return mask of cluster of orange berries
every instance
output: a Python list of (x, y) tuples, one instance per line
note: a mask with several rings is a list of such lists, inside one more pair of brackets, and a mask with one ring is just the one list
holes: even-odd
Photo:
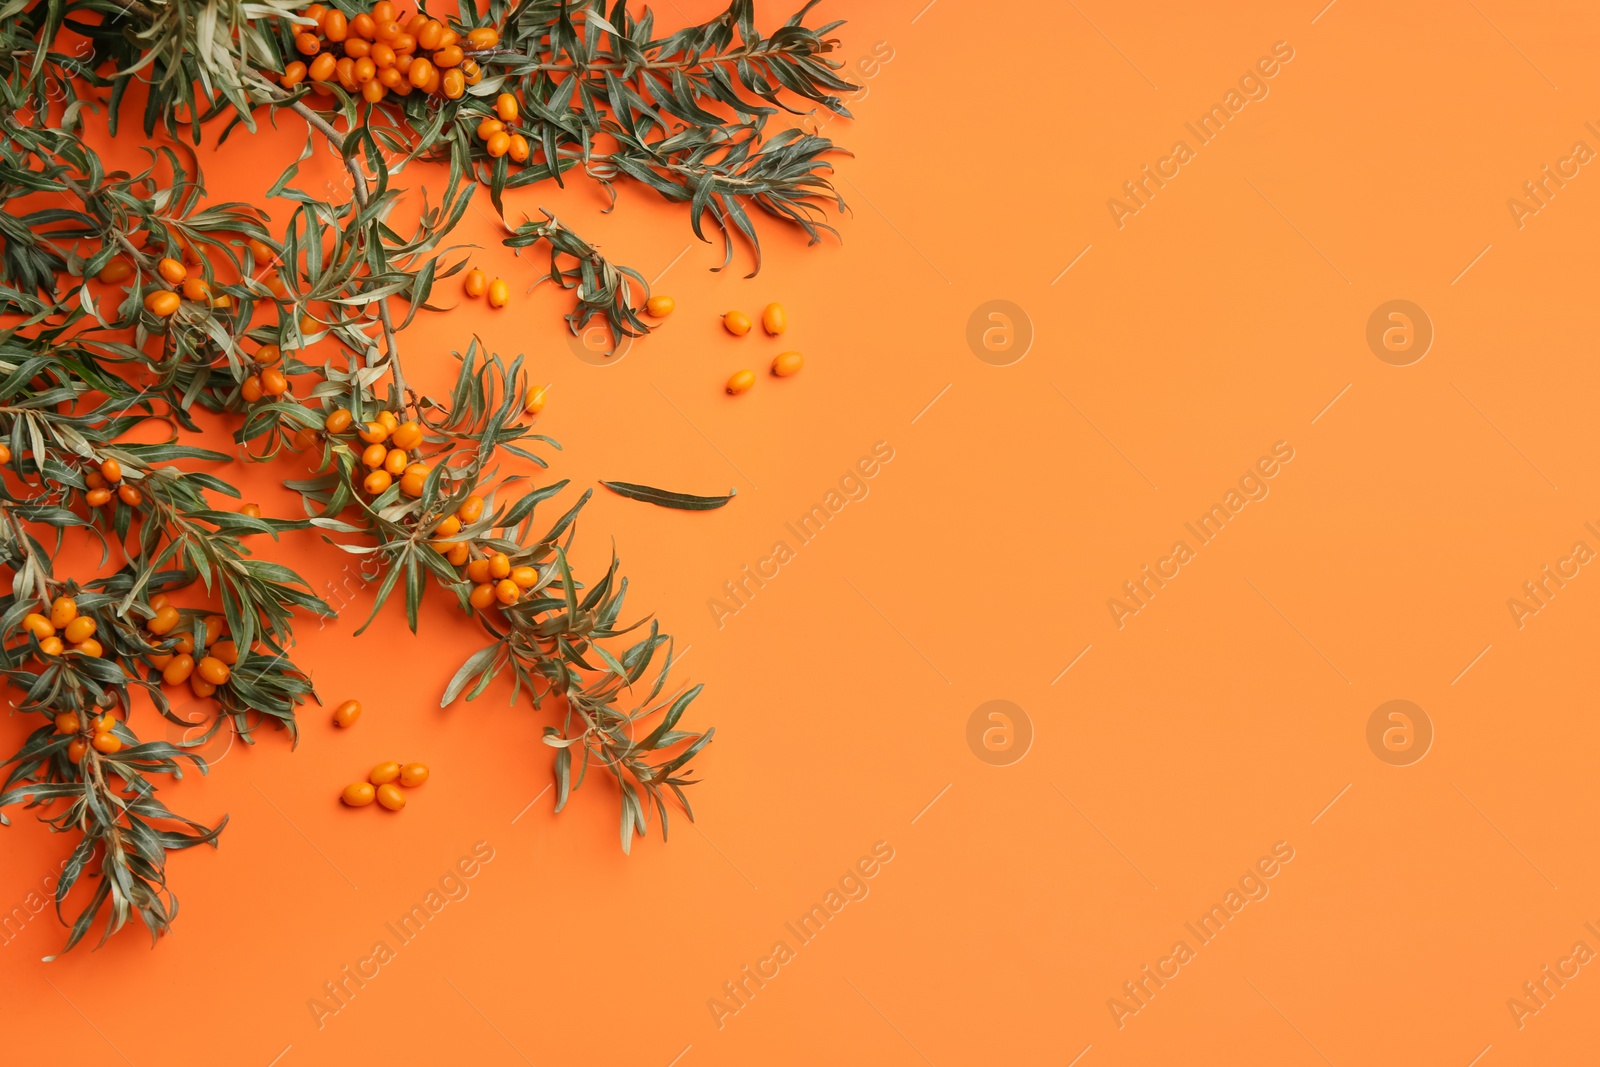
[(537, 568), (530, 566), (513, 566), (508, 556), (497, 552), (486, 558), (469, 561), (465, 576), (474, 584), (468, 599), (472, 606), (482, 612), (495, 604), (509, 605), (517, 602), (524, 592), (535, 587), (540, 579)]
[(91, 617), (79, 614), (76, 602), (72, 597), (59, 596), (49, 605), (48, 615), (32, 611), (21, 620), (21, 628), (38, 639), (41, 654), (55, 658), (69, 649), (89, 657), (98, 658), (103, 654), (102, 644), (93, 637), (97, 630), (97, 622)]
[[(239, 652), (234, 641), (225, 639), (228, 629), (227, 619), (218, 615), (207, 615), (205, 619), (205, 649), (198, 662), (194, 656), (194, 639), (191, 633), (180, 634), (164, 652), (148, 655), (147, 660), (161, 673), (164, 684), (175, 686), (188, 682), (195, 696), (203, 698), (211, 696), (230, 679), (232, 667), (238, 662)], [(153, 638), (163, 638), (177, 627), (182, 615), (165, 594), (159, 594), (149, 602), (156, 614), (146, 623), (146, 629)]]
[(57, 714), (54, 718), (55, 732), (60, 735), (77, 735), (68, 743), (67, 752), (69, 761), (75, 764), (81, 762), (91, 746), (98, 752), (108, 755), (121, 751), (122, 741), (114, 732), (118, 720), (109, 713), (98, 714), (90, 722), (90, 737), (86, 740), (82, 735), (84, 723), (77, 713), (68, 711)]
[(85, 477), (88, 488), (85, 499), (90, 506), (101, 507), (110, 504), (114, 496), (131, 507), (137, 507), (143, 502), (142, 492), (134, 486), (122, 483), (123, 472), (120, 463), (114, 459), (106, 459), (99, 466), (98, 470), (89, 472)]
[(241, 387), (241, 395), (246, 402), (255, 403), (265, 396), (278, 397), (290, 391), (290, 384), (281, 367), (282, 353), (278, 346), (269, 344), (261, 347), (253, 356), (258, 370), (246, 378)]
[[(164, 256), (157, 262), (156, 271), (159, 278), (172, 288), (154, 288), (145, 295), (144, 306), (152, 314), (160, 318), (166, 318), (176, 313), (185, 299), (217, 308), (231, 307), (231, 297), (225, 294), (213, 298), (208, 284), (202, 276), (190, 274), (187, 267), (179, 260)], [(132, 274), (132, 268), (125, 260), (118, 258), (111, 261), (99, 274), (100, 281), (114, 283), (125, 280)]]
[[(361, 454), (361, 464), (369, 470), (361, 486), (371, 496), (380, 496), (398, 481), (402, 493), (413, 498), (420, 497), (431, 469), (423, 462), (413, 462), (411, 453), (420, 446), (424, 435), (420, 424), (414, 421), (401, 422), (392, 412), (383, 409), (374, 419), (355, 429), (355, 434), (366, 445)], [(351, 413), (346, 407), (329, 412), (324, 421), (324, 427), (332, 436), (349, 433), (355, 424)], [(462, 523), (459, 519), (441, 537), (447, 537), (460, 529)], [(477, 501), (477, 512), (481, 514), (482, 498), (469, 498)], [(443, 532), (451, 521), (447, 519), (440, 525)]]
[(493, 48), (499, 41), (498, 31), (487, 27), (473, 30), (465, 37), (419, 11), (402, 24), (391, 0), (378, 0), (370, 10), (349, 18), (341, 11), (314, 3), (301, 14), (313, 20), (313, 26), (296, 25), (295, 49), (307, 59), (289, 62), (278, 82), (289, 90), (309, 79), (315, 92), (330, 95), (333, 82), (375, 104), (391, 93), (404, 98), (414, 90), (454, 100), (464, 96), (467, 86), (480, 82), (484, 71), (465, 53)]
[(495, 308), (504, 308), (509, 301), (509, 288), (506, 282), (499, 278), (489, 281), (485, 272), (476, 267), (467, 272), (464, 283), (464, 291), (467, 297), (476, 299), (487, 294), (488, 305)]
[(341, 799), (347, 806), (358, 807), (370, 805), (374, 800), (389, 810), (397, 811), (406, 807), (406, 798), (400, 787), (415, 788), (427, 781), (430, 773), (428, 767), (418, 761), (402, 765), (394, 760), (377, 764), (370, 772), (367, 781), (352, 783), (344, 788)]
[[(787, 315), (782, 305), (775, 302), (767, 305), (761, 315), (761, 322), (764, 332), (775, 337), (784, 333), (787, 328)], [(787, 377), (797, 373), (804, 365), (803, 355), (795, 350), (779, 354), (770, 365), (771, 374), (778, 377)], [(751, 331), (753, 324), (750, 316), (739, 310), (732, 310), (724, 314), (722, 321), (724, 328), (733, 336), (745, 336)], [(755, 384), (756, 378), (754, 371), (744, 368), (732, 375), (725, 385), (726, 392), (732, 395), (738, 395), (748, 391)]]
[(479, 124), (476, 131), (479, 140), (484, 143), (486, 152), (493, 158), (505, 156), (516, 162), (525, 162), (531, 154), (530, 144), (522, 134), (515, 132), (514, 125), (519, 116), (520, 110), (516, 97), (510, 93), (502, 92), (497, 97), (494, 104), (495, 118), (485, 118)]

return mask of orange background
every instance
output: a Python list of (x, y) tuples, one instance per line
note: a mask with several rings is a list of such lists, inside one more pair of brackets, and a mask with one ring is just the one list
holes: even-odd
[[(556, 818), (538, 716), (494, 692), (470, 706), (434, 707), (446, 679), (482, 638), (436, 595), (415, 639), (396, 610), (356, 641), (365, 595), (323, 632), (305, 624), (299, 654), (326, 700), (363, 699), (361, 724), (338, 733), (312, 708), (298, 752), (273, 736), (170, 791), (174, 806), (200, 819), (232, 816), (219, 848), (180, 854), (170, 870), (183, 906), (174, 935), (152, 950), (138, 930), (46, 966), (64, 936), (46, 912), (0, 949), (8, 1063), (73, 1052), (103, 1063), (296, 1065), (364, 1062), (716, 1064), (1540, 1064), (1577, 1062), (1595, 1039), (1600, 979), (1588, 965), (1520, 1028), (1505, 1003), (1583, 942), (1600, 951), (1600, 861), (1583, 842), (1600, 791), (1591, 768), (1598, 578), (1587, 567), (1520, 630), (1505, 603), (1600, 524), (1592, 411), (1600, 180), (1587, 167), (1519, 229), (1505, 203), (1600, 121), (1595, 12), (1578, 3), (1244, 4), (1218, 10), (1105, 4), (829, 3), (848, 61), (879, 55), (854, 121), (827, 125), (856, 156), (839, 160), (843, 241), (815, 250), (769, 224), (763, 273), (711, 273), (721, 249), (691, 245), (682, 212), (633, 187), (610, 216), (593, 186), (512, 194), (511, 211), (547, 206), (652, 278), (680, 310), (614, 368), (586, 366), (563, 343), (560, 295), (543, 288), (498, 314), (474, 305), (422, 319), (403, 339), (412, 376), (438, 391), (471, 331), (553, 383), (543, 428), (563, 443), (554, 473), (740, 494), (724, 511), (684, 515), (600, 494), (581, 521), (579, 558), (594, 572), (614, 531), (638, 612), (654, 611), (680, 640), (682, 677), (708, 683), (690, 718), (718, 735), (698, 761), (697, 825), (618, 851), (615, 795), (596, 779)], [(1279, 440), (1295, 450), (1269, 488), (1119, 630), (1106, 605)], [(1294, 59), (1121, 230), (1105, 204), (1176, 140), (1280, 40)], [(494, 860), (320, 1030), (308, 1005), (481, 840)], [(758, 560), (880, 440), (895, 454), (823, 532), (719, 628), (707, 602)], [(434, 776), (401, 815), (340, 809), (339, 787), (387, 758), (427, 760)], [(1396, 297), (1425, 308), (1437, 337), (1420, 363), (1391, 367), (1366, 346), (1368, 315)], [(1367, 748), (1368, 717), (1391, 698), (1420, 704), (1437, 735), (1420, 763), (1391, 767)], [(66, 843), (14, 811), (0, 893), (9, 910), (66, 856)], [(967, 347), (968, 317), (991, 298), (1020, 305), (1036, 333), (1025, 359), (993, 367)], [(967, 720), (993, 698), (1021, 706), (1034, 734), (1021, 761), (993, 767), (968, 748)], [(1185, 930), (1281, 840), (1295, 855), (1209, 946)], [(809, 945), (786, 930), (880, 841), (894, 855)], [(205, 161), (214, 195), (260, 199), (262, 145), (238, 136)], [(1120, 1029), (1106, 1003), (1183, 938), (1197, 955)], [(720, 1028), (708, 1003), (781, 939), (796, 955)], [(518, 280), (537, 269), (499, 246), (486, 196), (463, 230), (477, 264)], [(723, 335), (717, 314), (782, 300), (793, 323), (784, 341)], [(728, 399), (720, 381), (789, 347), (807, 353), (805, 372)], [(340, 555), (311, 536), (290, 540), (295, 562), (331, 597)], [(275, 514), (295, 513), (278, 468), (230, 472)], [(675, 0), (656, 13), (670, 27), (717, 5)], [(300, 139), (288, 118), (270, 142), (292, 154)], [(789, 12), (763, 2), (764, 29)]]

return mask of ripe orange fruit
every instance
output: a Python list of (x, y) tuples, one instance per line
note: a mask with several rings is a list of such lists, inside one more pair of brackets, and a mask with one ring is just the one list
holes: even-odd
[(95, 750), (103, 754), (114, 754), (123, 747), (120, 739), (112, 733), (99, 733), (94, 736), (92, 746)]
[(512, 134), (510, 138), (507, 155), (515, 162), (524, 162), (531, 156), (531, 148), (527, 138), (520, 134)]
[(430, 20), (414, 31), (418, 47), (427, 51), (431, 51), (439, 47), (445, 28), (439, 21)]
[[(445, 98), (453, 100), (460, 99), (465, 93), (466, 85), (465, 76), (459, 68), (453, 68), (445, 71), (441, 79), (441, 87)], [(435, 55), (436, 61), (439, 60), (439, 56)], [(459, 56), (459, 48), (455, 52)]]
[(71, 597), (59, 596), (51, 603), (50, 618), (52, 625), (58, 628), (64, 627), (78, 617), (78, 611), (75, 601)]
[(363, 710), (360, 702), (355, 700), (346, 700), (337, 706), (333, 713), (332, 721), (336, 727), (347, 728), (352, 725), (360, 716)]
[(63, 643), (59, 637), (51, 636), (43, 639), (39, 642), (40, 646), (40, 650), (43, 655), (53, 657), (61, 654), (64, 647)]
[(421, 786), (427, 780), (430, 774), (429, 767), (419, 762), (413, 762), (404, 765), (401, 769), (399, 782), (402, 786), (409, 787)]
[(118, 490), (118, 496), (120, 500), (131, 507), (138, 507), (142, 502), (142, 494), (140, 490), (130, 485), (121, 485)]
[(538, 583), (538, 570), (531, 566), (519, 566), (512, 569), (509, 579), (521, 589), (530, 589)]
[(390, 488), (393, 480), (391, 475), (385, 470), (375, 470), (368, 474), (363, 482), (363, 488), (369, 495), (379, 496)]
[(213, 656), (206, 656), (200, 660), (196, 668), (197, 675), (208, 683), (218, 686), (225, 684), (228, 680), (231, 674), (229, 666), (219, 659)]
[(650, 297), (646, 302), (646, 311), (654, 317), (663, 318), (671, 314), (675, 309), (675, 299), (669, 296), (662, 295)]
[(73, 646), (76, 651), (90, 658), (100, 658), (103, 654), (103, 647), (100, 642), (93, 638), (89, 638)]
[(378, 786), (376, 792), (377, 802), (387, 809), (394, 811), (402, 810), (406, 804), (406, 799), (400, 788), (391, 782)]
[(390, 435), (392, 444), (396, 449), (407, 450), (413, 449), (422, 443), (423, 432), (419, 424), (413, 421), (409, 421), (394, 428)]
[(334, 75), (337, 59), (331, 53), (323, 52), (312, 60), (308, 68), (308, 76), (315, 82), (326, 82)]
[(12, 452), (9, 446), (0, 443), (0, 464), (5, 464), (10, 462), (12, 458)]
[(298, 52), (303, 55), (312, 56), (317, 54), (321, 45), (319, 39), (313, 34), (302, 32), (295, 35), (295, 45)]
[(175, 285), (184, 281), (187, 276), (187, 270), (179, 260), (169, 257), (164, 257), (157, 262), (157, 273), (164, 281)]
[(348, 785), (341, 794), (341, 799), (346, 805), (355, 807), (371, 805), (375, 796), (375, 787), (368, 783), (361, 782)]
[(447, 540), (459, 532), (461, 528), (461, 521), (454, 514), (441, 519), (434, 531), (434, 537), (441, 540)]
[(474, 51), (481, 51), (495, 47), (499, 42), (500, 36), (497, 30), (487, 27), (480, 27), (470, 31), (467, 36), (467, 42)]
[(466, 498), (458, 508), (457, 515), (465, 525), (476, 523), (482, 516), (485, 502), (481, 496), (473, 495)]
[(347, 16), (341, 11), (335, 9), (327, 12), (322, 21), (322, 32), (330, 42), (342, 42), (347, 38), (349, 31), (349, 22)]
[(736, 336), (742, 336), (748, 333), (752, 325), (749, 316), (740, 311), (734, 310), (726, 313), (723, 318), (723, 323), (727, 331)]
[(769, 335), (776, 336), (784, 333), (787, 327), (786, 311), (781, 304), (774, 302), (767, 305), (763, 310), (761, 320), (764, 331)]
[(519, 105), (515, 96), (508, 92), (502, 92), (496, 98), (494, 108), (500, 119), (508, 123), (513, 123), (519, 118)]
[(395, 781), (400, 776), (400, 766), (398, 762), (386, 761), (373, 767), (369, 774), (368, 781), (375, 785), (381, 785)]
[(513, 604), (519, 599), (521, 591), (514, 581), (504, 578), (495, 583), (494, 589), (496, 600), (505, 605)]
[(798, 352), (785, 352), (776, 357), (773, 361), (771, 367), (771, 372), (774, 376), (785, 377), (795, 374), (803, 367), (804, 361), (802, 354)]
[(102, 268), (98, 275), (98, 279), (103, 283), (117, 284), (125, 281), (133, 275), (133, 267), (126, 259), (119, 257), (111, 260)]
[(400, 477), (400, 486), (403, 494), (413, 498), (421, 496), (425, 488), (426, 476), (418, 473), (408, 471)]
[(476, 584), (481, 584), (489, 581), (489, 563), (487, 559), (474, 559), (467, 564), (466, 576), (468, 580)]
[(377, 469), (383, 467), (388, 454), (386, 446), (380, 443), (374, 443), (366, 447), (361, 454), (361, 460), (363, 465), (371, 469)]
[(260, 518), (262, 513), (259, 505), (252, 503), (247, 503), (238, 508), (238, 513), (245, 516), (253, 518)]
[(78, 716), (72, 712), (61, 712), (54, 717), (55, 730), (59, 734), (74, 734), (78, 732), (81, 726), (81, 722)]
[(144, 302), (146, 309), (156, 316), (163, 318), (168, 317), (175, 313), (181, 305), (181, 297), (175, 292), (164, 290), (156, 290), (147, 295)]
[(486, 582), (475, 585), (469, 596), (469, 603), (478, 610), (485, 610), (495, 602), (495, 587)]
[(496, 552), (489, 559), (489, 573), (491, 578), (498, 580), (508, 576), (511, 569), (511, 564), (508, 556), (503, 553)]
[(542, 386), (532, 386), (527, 392), (525, 399), (525, 411), (530, 414), (538, 414), (544, 409), (546, 401), (546, 388)]
[(248, 403), (254, 403), (260, 400), (264, 394), (260, 375), (249, 375), (241, 385), (241, 397)]
[(88, 743), (81, 739), (70, 740), (67, 750), (68, 761), (75, 764), (82, 762), (89, 749)]
[(469, 549), (467, 544), (463, 542), (457, 542), (449, 547), (445, 554), (447, 560), (454, 566), (460, 566), (466, 563), (469, 557)]
[(341, 433), (347, 430), (352, 422), (352, 416), (349, 410), (342, 408), (338, 408), (327, 415), (324, 421), (325, 428), (331, 433)]
[(117, 460), (109, 458), (101, 462), (98, 469), (99, 474), (104, 478), (107, 483), (114, 483), (121, 480), (123, 472), (120, 464)]
[(435, 75), (435, 69), (430, 60), (419, 57), (412, 62), (407, 71), (407, 77), (414, 88), (425, 89)]
[(156, 614), (146, 625), (150, 633), (160, 636), (169, 633), (179, 622), (181, 618), (178, 609), (168, 604), (164, 604), (156, 609)]
[(474, 268), (467, 273), (464, 282), (464, 292), (469, 297), (476, 298), (482, 296), (487, 288), (487, 277), (481, 269)]
[(195, 673), (188, 679), (192, 691), (196, 697), (203, 698), (211, 697), (216, 691), (218, 686), (203, 679), (199, 674)]
[(56, 628), (45, 615), (37, 613), (28, 613), (22, 620), (22, 628), (40, 639), (56, 635)]
[[(491, 307), (500, 308), (506, 306), (509, 298), (509, 286), (502, 280), (496, 279), (489, 284), (487, 302)], [(503, 134), (496, 134), (495, 137), (503, 137)]]
[(495, 118), (486, 118), (479, 123), (476, 132), (479, 140), (486, 141), (495, 133), (505, 131), (505, 123)]
[(409, 462), (409, 458), (405, 450), (401, 448), (393, 448), (388, 451), (382, 467), (393, 477), (403, 473)]
[(510, 147), (510, 136), (502, 130), (490, 135), (485, 144), (488, 155), (494, 158), (498, 158), (507, 154)]
[(230, 667), (236, 664), (238, 659), (237, 644), (232, 640), (219, 640), (210, 650), (213, 656)]
[(261, 387), (264, 393), (271, 396), (279, 396), (288, 391), (289, 386), (286, 377), (278, 367), (270, 367), (260, 374)]
[(389, 435), (389, 428), (380, 421), (366, 423), (358, 432), (360, 439), (368, 444), (385, 442)]
[(182, 296), (187, 299), (198, 302), (208, 301), (210, 294), (210, 286), (202, 277), (188, 277), (182, 283)]
[(745, 369), (735, 372), (728, 380), (725, 387), (729, 395), (739, 395), (749, 390), (755, 384), (755, 375), (753, 371)]
[(253, 358), (258, 365), (264, 367), (274, 366), (280, 362), (282, 357), (281, 349), (276, 345), (263, 345), (255, 354)]
[(81, 643), (94, 635), (97, 629), (97, 623), (92, 617), (79, 615), (67, 622), (62, 635), (66, 642), (73, 644)]
[(162, 672), (163, 679), (167, 685), (177, 685), (187, 680), (193, 671), (195, 664), (192, 656), (186, 653), (176, 655), (165, 667)]

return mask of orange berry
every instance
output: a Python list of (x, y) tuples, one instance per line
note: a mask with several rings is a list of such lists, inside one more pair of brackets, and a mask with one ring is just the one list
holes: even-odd
[(401, 475), (408, 464), (409, 458), (405, 450), (400, 448), (394, 448), (389, 450), (383, 462), (383, 468), (393, 477)]
[(498, 158), (507, 154), (510, 147), (510, 136), (502, 130), (490, 135), (485, 144), (488, 155), (494, 158)]
[(476, 584), (482, 584), (489, 581), (489, 561), (485, 559), (476, 559), (470, 561), (467, 565), (466, 575), (468, 580)]
[(510, 138), (508, 150), (508, 155), (514, 162), (525, 162), (531, 154), (531, 148), (526, 138), (520, 134), (513, 134)]
[[(500, 308), (505, 307), (509, 299), (509, 286), (502, 279), (496, 279), (490, 283), (487, 294), (487, 302), (491, 307)], [(495, 137), (503, 137), (503, 134), (496, 134)]]
[(345, 55), (353, 61), (364, 57), (369, 58), (373, 45), (369, 40), (357, 37), (347, 39), (344, 45)]
[(379, 804), (389, 810), (396, 811), (403, 809), (406, 804), (406, 799), (400, 788), (391, 782), (378, 786), (376, 790), (376, 796)]
[(396, 8), (392, 0), (378, 0), (371, 9), (371, 13), (375, 22), (380, 23), (394, 21), (396, 17)]
[(519, 566), (512, 569), (509, 576), (510, 580), (521, 589), (531, 589), (538, 583), (538, 570), (531, 566)]
[(116, 753), (123, 747), (120, 739), (112, 733), (100, 733), (95, 735), (92, 741), (92, 746), (96, 751), (107, 755)]
[(262, 513), (259, 505), (254, 503), (247, 503), (238, 508), (238, 513), (245, 516), (253, 518), (260, 518)]
[(263, 395), (262, 381), (258, 375), (251, 375), (245, 379), (241, 386), (241, 396), (247, 403), (254, 403), (260, 400)]
[(238, 658), (237, 644), (231, 640), (221, 640), (211, 647), (211, 654), (230, 667), (236, 665)]
[(469, 596), (469, 601), (472, 606), (480, 611), (486, 609), (495, 602), (495, 590), (494, 586), (485, 582), (474, 586)]
[[(336, 61), (335, 68), (335, 74), (340, 84), (346, 91), (351, 92), (356, 91), (357, 85), (354, 74), (354, 65), (356, 60), (350, 56), (347, 51), (347, 56)], [(302, 324), (306, 321), (303, 317)], [(304, 324), (301, 329), (305, 329)]]
[(70, 712), (61, 712), (54, 717), (55, 731), (59, 734), (76, 734), (81, 727), (81, 721), (76, 713)]
[(465, 76), (459, 69), (450, 69), (445, 72), (441, 79), (442, 91), (446, 98), (452, 100), (459, 99), (464, 95), (466, 87)]
[(192, 653), (194, 650), (194, 644), (192, 635), (188, 633), (184, 633), (174, 640), (173, 650), (177, 653)]
[(100, 658), (103, 654), (103, 647), (99, 641), (93, 638), (89, 638), (74, 645), (74, 649), (85, 656), (92, 658)]
[(341, 728), (349, 728), (360, 716), (363, 709), (361, 703), (355, 700), (347, 700), (338, 705), (333, 713), (332, 721), (335, 726)]
[(463, 542), (457, 542), (449, 547), (448, 551), (444, 553), (448, 562), (455, 566), (460, 566), (468, 561), (469, 555), (469, 546)]
[(349, 22), (347, 16), (341, 11), (335, 9), (328, 12), (324, 17), (322, 23), (323, 33), (330, 42), (342, 42), (347, 38), (349, 31)]
[(484, 499), (480, 496), (474, 495), (466, 498), (458, 508), (457, 515), (465, 525), (470, 525), (475, 523), (481, 518), (485, 504)]
[(503, 553), (496, 552), (489, 559), (489, 575), (496, 580), (505, 578), (509, 575), (511, 568), (510, 558)]
[(399, 780), (401, 785), (405, 787), (416, 787), (427, 781), (430, 773), (429, 768), (424, 764), (417, 762), (412, 762), (401, 767)]
[(331, 53), (323, 52), (315, 57), (311, 62), (308, 68), (308, 76), (314, 82), (326, 82), (334, 75), (337, 59)]
[(377, 469), (383, 467), (388, 454), (387, 448), (382, 443), (375, 443), (368, 446), (361, 454), (362, 464), (370, 469)]
[[(362, 97), (371, 104), (380, 103), (386, 96), (388, 91), (380, 81), (370, 80), (362, 83), (361, 90)], [(367, 62), (363, 60), (357, 62)]]
[(118, 723), (116, 717), (108, 712), (93, 716), (91, 723), (92, 732), (101, 733), (113, 731)]
[(725, 386), (726, 392), (732, 395), (739, 395), (749, 390), (755, 383), (755, 375), (753, 371), (746, 369), (736, 372), (729, 378)]
[(316, 55), (320, 49), (321, 44), (317, 36), (303, 32), (295, 35), (295, 43), (296, 49), (300, 54), (310, 56)]
[(466, 82), (469, 86), (478, 84), (482, 80), (483, 74), (481, 67), (472, 58), (465, 59), (460, 68), (465, 76)]
[(203, 698), (212, 697), (219, 686), (203, 679), (197, 672), (188, 679), (192, 691), (196, 697)]
[(78, 617), (78, 610), (74, 599), (64, 596), (59, 596), (52, 602), (50, 612), (50, 621), (55, 628), (63, 628)]
[(391, 411), (386, 409), (378, 412), (375, 420), (380, 423), (388, 432), (392, 434), (399, 424), (397, 416)]
[(499, 118), (508, 123), (513, 123), (519, 118), (519, 106), (516, 97), (508, 92), (502, 92), (496, 97), (494, 109)]
[(784, 333), (787, 327), (787, 319), (785, 310), (780, 303), (769, 303), (764, 309), (761, 318), (764, 331), (771, 336), (776, 336)]
[(177, 685), (187, 680), (193, 671), (195, 665), (193, 657), (186, 653), (176, 655), (162, 670), (162, 676), (165, 683), (169, 685)]
[(389, 489), (393, 480), (391, 475), (385, 470), (374, 470), (367, 475), (363, 482), (363, 488), (370, 496), (379, 496)]
[(743, 312), (735, 310), (727, 312), (723, 318), (723, 323), (728, 332), (736, 336), (742, 336), (748, 333), (752, 325), (750, 317)]
[(59, 637), (51, 636), (45, 638), (39, 642), (40, 646), (40, 650), (43, 655), (52, 657), (60, 655), (64, 648), (63, 643)]
[(341, 799), (344, 804), (354, 807), (371, 805), (375, 797), (375, 787), (368, 783), (360, 782), (347, 785), (341, 795)]
[(331, 433), (341, 433), (347, 430), (352, 422), (352, 416), (350, 410), (339, 408), (328, 414), (325, 419), (324, 426)]
[(231, 673), (229, 666), (220, 659), (213, 656), (206, 656), (200, 660), (195, 668), (200, 678), (213, 685), (220, 686), (227, 682)]
[(383, 442), (387, 440), (389, 435), (389, 428), (381, 422), (374, 421), (367, 423), (357, 432), (362, 441), (370, 444)]
[(355, 61), (352, 72), (355, 79), (358, 83), (364, 83), (371, 82), (376, 76), (377, 66), (370, 57), (363, 57)]
[(467, 42), (473, 50), (479, 51), (493, 48), (499, 43), (500, 37), (499, 32), (493, 28), (481, 27), (470, 31), (467, 36)]
[(804, 361), (802, 353), (792, 351), (783, 353), (774, 358), (771, 367), (771, 372), (774, 376), (785, 377), (795, 374), (803, 367)]
[(159, 593), (148, 601), (149, 605), (153, 610), (157, 611), (169, 605), (170, 601), (170, 597), (164, 593)]
[(79, 615), (67, 622), (62, 632), (65, 641), (72, 644), (78, 644), (94, 636), (97, 630), (97, 623), (92, 617)]
[(169, 604), (164, 604), (156, 609), (155, 616), (146, 624), (149, 632), (158, 636), (162, 636), (170, 632), (181, 620), (181, 616), (177, 608), (173, 607)]
[(525, 399), (524, 407), (526, 412), (530, 414), (538, 414), (544, 409), (546, 402), (546, 388), (542, 386), (533, 386), (528, 389)]
[(424, 50), (431, 51), (439, 47), (442, 38), (445, 32), (445, 27), (437, 21), (431, 20), (413, 31), (418, 47)]
[(439, 41), (438, 48), (443, 49), (459, 44), (460, 36), (454, 31), (446, 28)]
[(401, 32), (391, 39), (388, 43), (390, 47), (397, 55), (412, 53), (416, 47), (416, 38), (408, 32)]
[(140, 490), (130, 485), (122, 485), (117, 492), (119, 499), (130, 507), (138, 507), (142, 502), (143, 497)]
[(675, 310), (675, 300), (669, 296), (651, 296), (646, 303), (646, 309), (649, 314), (658, 318), (665, 318)]
[(374, 38), (376, 31), (376, 22), (372, 15), (365, 13), (361, 13), (349, 20), (349, 28), (352, 33), (369, 41)]
[(181, 288), (182, 296), (186, 299), (197, 302), (206, 302), (210, 296), (210, 288), (208, 284), (203, 278), (196, 276), (186, 278), (183, 282)]
[(396, 56), (396, 50), (389, 44), (381, 42), (372, 44), (369, 57), (377, 70), (393, 67)]
[(82, 762), (89, 749), (88, 743), (80, 739), (70, 740), (67, 750), (68, 761), (75, 764)]
[(426, 476), (408, 471), (400, 477), (400, 487), (404, 495), (415, 498), (421, 496), (425, 488)]
[(421, 89), (425, 89), (434, 75), (434, 68), (431, 62), (427, 59), (419, 57), (412, 62), (407, 71), (407, 78), (414, 87)]
[(108, 458), (100, 463), (98, 473), (104, 478), (107, 483), (116, 483), (122, 479), (122, 467), (117, 460)]
[(486, 141), (494, 134), (505, 130), (505, 124), (498, 119), (486, 118), (479, 123), (476, 133), (479, 140)]
[(398, 449), (407, 450), (416, 448), (422, 441), (423, 434), (420, 425), (413, 421), (409, 421), (394, 428), (391, 432), (390, 442)]
[(462, 49), (454, 44), (441, 48), (434, 52), (432, 59), (433, 64), (438, 68), (445, 69), (459, 67), (465, 57)]
[(164, 318), (171, 316), (181, 307), (181, 299), (178, 293), (166, 290), (157, 290), (150, 293), (145, 297), (144, 305), (149, 312), (157, 317)]
[[(276, 254), (268, 244), (256, 238), (248, 238), (247, 246), (257, 265), (264, 265), (276, 258)], [(307, 69), (305, 64), (298, 61), (290, 64), (285, 76), (299, 67), (299, 75), (303, 77)]]
[(494, 587), (495, 597), (502, 604), (509, 605), (514, 603), (519, 599), (521, 590), (515, 583), (507, 577), (496, 582)]
[(368, 781), (376, 786), (386, 784), (394, 781), (400, 776), (400, 766), (398, 762), (388, 761), (375, 765), (368, 775)]
[(99, 272), (98, 278), (101, 282), (109, 284), (117, 284), (127, 280), (133, 273), (133, 267), (125, 258), (117, 257), (109, 261)]
[(408, 94), (411, 88), (401, 71), (393, 66), (380, 68), (378, 75), (378, 81), (386, 88), (402, 96)]
[(33, 612), (24, 616), (21, 625), (24, 630), (41, 639), (55, 635), (57, 629), (44, 614)]

